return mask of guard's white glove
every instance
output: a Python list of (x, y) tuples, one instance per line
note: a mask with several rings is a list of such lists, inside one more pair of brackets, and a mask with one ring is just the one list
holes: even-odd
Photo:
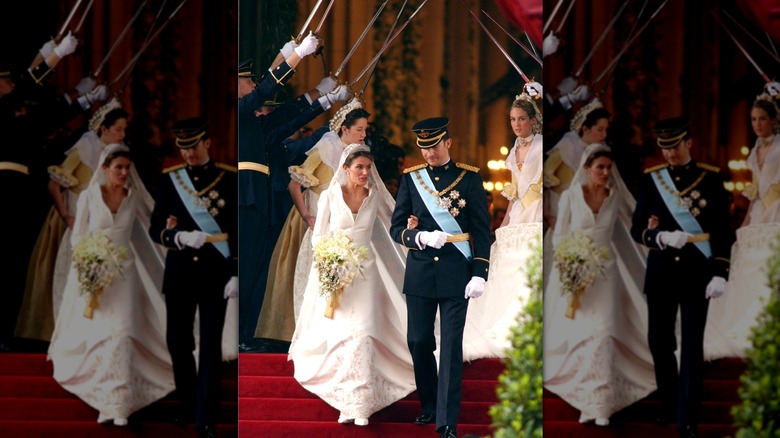
[(550, 33), (544, 38), (543, 43), (543, 58), (556, 52), (559, 45), (559, 40), (551, 30)]
[(481, 278), (482, 277), (473, 276), (465, 288), (465, 292), (464, 297), (469, 298), (475, 299), (480, 297), (484, 293), (485, 279)]
[(563, 96), (559, 99), (563, 107), (568, 110), (572, 107), (574, 103), (586, 101), (590, 96), (590, 92), (587, 86), (583, 84), (578, 86), (571, 92)]
[(56, 45), (55, 44), (52, 40), (50, 40), (45, 43), (42, 46), (39, 50), (40, 55), (45, 59), (49, 57), (53, 52), (54, 49)]
[(78, 42), (75, 36), (74, 37), (70, 31), (68, 33), (56, 47), (54, 47), (53, 51), (59, 58), (63, 58), (68, 55), (72, 54), (76, 49)]
[(94, 89), (97, 84), (95, 79), (90, 76), (85, 76), (87, 77), (82, 78), (79, 82), (75, 87), (79, 94), (80, 95), (84, 95), (88, 93)]
[(86, 97), (90, 103), (103, 102), (109, 97), (109, 93), (106, 85), (101, 84), (96, 87), (87, 93)]
[(188, 246), (192, 248), (197, 249), (201, 248), (205, 244), (206, 238), (210, 235), (198, 230), (194, 231), (183, 231), (176, 234), (175, 239), (179, 246)]
[(714, 276), (708, 284), (706, 288), (705, 294), (707, 298), (711, 298), (716, 299), (722, 296), (725, 292), (726, 282), (725, 278), (717, 276)]
[(533, 81), (535, 82), (530, 82), (525, 84), (524, 89), (528, 95), (535, 99), (541, 99), (543, 92), (543, 87), (540, 83)]
[(765, 89), (769, 95), (773, 97), (774, 98), (780, 98), (780, 82), (773, 81), (766, 84)]
[(430, 246), (431, 247), (439, 249), (445, 244), (447, 237), (451, 235), (442, 231), (437, 230), (435, 231), (422, 231), (417, 234), (418, 243), (422, 244), (423, 248)]
[(683, 231), (676, 230), (678, 231), (662, 231), (658, 233), (657, 238), (657, 242), (663, 250), (667, 245), (677, 249), (682, 248), (687, 242), (687, 240), (690, 234)]
[(562, 80), (560, 84), (556, 87), (560, 94), (563, 95), (570, 93), (578, 86), (578, 82), (574, 77), (568, 76)]
[(294, 52), (301, 58), (303, 58), (315, 52), (318, 46), (319, 42), (317, 37), (310, 31), (308, 36), (306, 36), (298, 47), (294, 48)]
[(234, 298), (238, 297), (238, 291), (239, 293), (238, 284), (238, 277), (233, 275), (225, 286), (223, 297), (226, 299)]
[(284, 58), (285, 59), (286, 59), (293, 54), (294, 49), (298, 47), (298, 44), (293, 40), (286, 42), (286, 44), (281, 48), (280, 52)]
[(320, 82), (315, 88), (319, 91), (321, 96), (323, 96), (333, 91), (337, 87), (337, 83), (335, 79), (331, 76), (327, 76), (320, 81)]
[(330, 109), (333, 103), (340, 102), (344, 102), (351, 98), (352, 96), (345, 85), (341, 85), (337, 87), (337, 88), (321, 97), (318, 100), (321, 106), (326, 110)]

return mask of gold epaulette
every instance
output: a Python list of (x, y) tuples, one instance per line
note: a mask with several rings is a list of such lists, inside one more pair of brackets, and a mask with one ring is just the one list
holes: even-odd
[(663, 163), (665, 164), (661, 164), (645, 169), (644, 172), (646, 174), (651, 173), (658, 170), (668, 167), (670, 165), (667, 163)]
[(178, 170), (182, 168), (186, 167), (186, 163), (182, 163), (182, 164), (175, 165), (170, 167), (163, 170), (163, 173), (167, 173)]
[(218, 162), (214, 165), (220, 169), (228, 171), (235, 173), (238, 171), (237, 167), (228, 165), (226, 164)]
[(480, 169), (477, 167), (462, 163), (458, 162), (456, 162), (456, 167), (478, 173)]
[(421, 169), (425, 168), (428, 165), (426, 164), (420, 164), (418, 165), (404, 169), (403, 172), (405, 174)]
[(718, 173), (722, 170), (718, 167), (703, 163), (699, 163), (697, 162), (696, 164), (699, 168), (713, 172)]

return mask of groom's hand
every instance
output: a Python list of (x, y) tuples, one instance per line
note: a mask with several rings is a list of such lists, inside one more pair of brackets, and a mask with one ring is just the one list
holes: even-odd
[(417, 234), (417, 238), (422, 245), (422, 249), (428, 246), (439, 249), (443, 246), (446, 241), (446, 238), (451, 235), (442, 231), (435, 230), (437, 231), (424, 231)]
[(706, 288), (706, 292), (705, 293), (707, 298), (713, 298), (715, 299), (721, 297), (725, 292), (726, 281), (724, 277), (714, 276), (709, 283)]
[(175, 241), (180, 247), (184, 246), (188, 246), (192, 248), (197, 249), (201, 248), (205, 243), (206, 239), (209, 235), (201, 231), (183, 231), (176, 234)]
[(473, 276), (467, 285), (465, 289), (465, 298), (470, 298), (474, 299), (478, 298), (482, 295), (484, 291), (485, 279), (481, 278), (482, 277)]
[(677, 249), (682, 248), (687, 242), (688, 237), (690, 237), (690, 234), (682, 231), (662, 231), (658, 233), (657, 238), (659, 246), (664, 250), (667, 245)]
[(238, 277), (233, 275), (225, 286), (223, 297), (226, 299), (234, 298), (238, 297), (239, 288), (238, 287)]

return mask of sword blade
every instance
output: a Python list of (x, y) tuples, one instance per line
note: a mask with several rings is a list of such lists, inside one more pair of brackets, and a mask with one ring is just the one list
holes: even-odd
[[(732, 16), (728, 12), (724, 11), (722, 12), (729, 18), (745, 33), (760, 47), (768, 53), (775, 61), (780, 62), (780, 58), (778, 58), (777, 54), (768, 48), (754, 36), (741, 24)], [(771, 44), (771, 38), (770, 41)]]
[[(536, 61), (541, 65), (543, 65), (541, 60), (538, 56), (535, 49), (532, 51), (520, 41), (512, 35), (503, 27), (491, 16), (484, 10), (482, 10), (483, 14), (484, 14), (511, 39), (517, 44)], [(529, 39), (529, 45), (534, 49), (533, 43)], [(524, 34), (528, 37), (527, 33)]]
[(556, 34), (560, 34), (561, 30), (567, 19), (576, 1), (577, 0), (572, 0), (564, 14), (561, 21), (558, 26), (555, 32)]
[(499, 43), (477, 16), (469, 7), (465, 0), (461, 0), (461, 2), (468, 11), (477, 22), (482, 29), (488, 36), (505, 57), (511, 65), (515, 68), (526, 83), (531, 82), (528, 78), (524, 73), (509, 55), (506, 51)]
[(308, 26), (312, 20), (315, 14), (323, 0), (318, 0), (317, 2), (304, 23), (296, 39), (296, 40), (300, 40), (303, 36)]
[(331, 9), (335, 1), (336, 0), (331, 0), (328, 5), (322, 16), (318, 25), (314, 32), (315, 34), (319, 35), (319, 33), (322, 27), (327, 16), (328, 16)]
[[(409, 0), (405, 0), (400, 9), (382, 45), (383, 48), (386, 45), (397, 25), (408, 1)], [(373, 63), (372, 67), (364, 84), (358, 93), (359, 96), (362, 95), (368, 84), (375, 70), (378, 65), (380, 58), (377, 58), (377, 61)], [(359, 75), (352, 83), (349, 88), (352, 88), (360, 79)]]
[(115, 41), (113, 45), (108, 52), (95, 71), (93, 75), (94, 77), (98, 76), (109, 59), (118, 47), (120, 43), (124, 38), (129, 31), (131, 27), (135, 20), (139, 17), (145, 6), (148, 0), (144, 0), (131, 18)]
[[(626, 38), (626, 40), (630, 39), (634, 34), (637, 28), (639, 21), (643, 16), (649, 2), (649, 0), (645, 0), (642, 7), (637, 15), (635, 22), (633, 24), (631, 29)], [(611, 82), (614, 76), (616, 69), (612, 68), (609, 76), (605, 82), (599, 93), (599, 96), (603, 95)]]
[(90, 0), (86, 7), (84, 12), (74, 31), (74, 33), (75, 33), (79, 32), (94, 2), (94, 0)]
[[(163, 11), (167, 3), (167, 0), (163, 0), (159, 9), (156, 15), (153, 23), (150, 27), (144, 40), (142, 43), (142, 47), (151, 37), (153, 32), (159, 21)], [(129, 83), (131, 77), (131, 73), (137, 64), (138, 59), (136, 59), (131, 65), (126, 76), (121, 86), (116, 90), (116, 94), (121, 95)]]
[(563, 2), (563, 0), (559, 0), (553, 10), (547, 21), (544, 25), (542, 32), (543, 36), (544, 35), (549, 27), (553, 19), (557, 13), (561, 6)]
[(376, 55), (358, 75), (356, 80), (351, 84), (354, 84), (358, 79), (364, 75), (389, 47), (392, 43), (401, 33), (412, 20), (421, 9), (427, 4), (428, 0), (424, 0), (418, 7), (402, 25), (385, 43), (380, 49)]
[(756, 62), (748, 53), (731, 32), (720, 19), (715, 12), (711, 10), (711, 13), (715, 19), (723, 28), (738, 48), (764, 79), (767, 83), (771, 81), (768, 76), (767, 76)]
[(82, 2), (82, 0), (77, 0), (70, 12), (59, 32), (56, 37), (56, 41), (60, 41), (67, 27), (75, 14), (76, 11)]
[(600, 45), (602, 44), (608, 33), (614, 26), (617, 20), (625, 9), (629, 2), (630, 1), (625, 1), (612, 19), (608, 24), (597, 40), (593, 47), (574, 74), (574, 77), (579, 77), (586, 64), (588, 63)]
[(664, 7), (670, 0), (665, 0), (654, 12), (649, 18), (636, 33), (625, 43), (623, 47), (614, 58), (596, 79), (591, 83), (594, 84), (599, 82), (610, 69), (615, 65), (630, 46), (642, 33), (648, 26), (657, 15)]
[(341, 72), (349, 60), (353, 55), (357, 48), (365, 37), (377, 19), (388, 2), (388, 0), (385, 0), (380, 6), (377, 11), (363, 31), (357, 41), (353, 46), (344, 59), (334, 74), (337, 77)]

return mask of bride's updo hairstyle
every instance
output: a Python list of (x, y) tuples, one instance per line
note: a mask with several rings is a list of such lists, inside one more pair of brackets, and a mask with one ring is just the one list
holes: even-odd
[(364, 148), (360, 148), (353, 151), (345, 158), (344, 165), (345, 167), (349, 167), (356, 158), (361, 157), (365, 157), (369, 159), (373, 162), (374, 158), (368, 149), (369, 148), (362, 149)]
[(104, 160), (102, 164), (103, 167), (109, 167), (115, 158), (124, 157), (131, 161), (133, 160), (129, 151), (130, 150), (122, 149), (121, 148), (109, 153)]
[(592, 163), (597, 159), (603, 157), (607, 158), (614, 162), (614, 157), (611, 150), (598, 150), (589, 155), (586, 159), (584, 163), (584, 167), (591, 167)]

